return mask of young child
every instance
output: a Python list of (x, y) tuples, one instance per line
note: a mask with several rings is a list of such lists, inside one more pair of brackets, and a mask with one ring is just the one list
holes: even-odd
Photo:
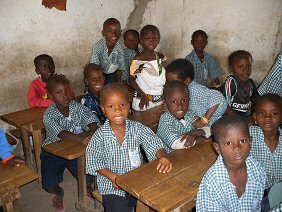
[(271, 93), (275, 93), (281, 96), (282, 98), (282, 52), (280, 52), (280, 53), (278, 56), (276, 61), (271, 70), (258, 89), (259, 94), (264, 95), (262, 94)]
[[(93, 113), (85, 106), (77, 102), (71, 100), (70, 92), (71, 93), (70, 83), (64, 75), (53, 75), (48, 81), (47, 85), (48, 95), (54, 102), (45, 112), (43, 121), (46, 131), (46, 138), (42, 145), (44, 146), (64, 139), (76, 141), (86, 145), (90, 140), (93, 133), (98, 127), (100, 124), (99, 120), (94, 113)], [(42, 183), (43, 187), (46, 191), (56, 195), (53, 199), (53, 206), (60, 210), (64, 210), (63, 199), (64, 191), (58, 184), (63, 181), (63, 177), (64, 169), (67, 167), (73, 175), (77, 178), (77, 160), (67, 160), (49, 153), (42, 151), (41, 155), (42, 167)], [(92, 177), (87, 175), (87, 189), (90, 194), (91, 191)]]
[(99, 192), (102, 194), (104, 209), (108, 212), (131, 212), (135, 206), (136, 202), (136, 199), (118, 187), (115, 181), (116, 177), (132, 170), (142, 165), (142, 156), (140, 150), (140, 144), (144, 149), (147, 156), (150, 161), (158, 158), (157, 170), (161, 173), (165, 173), (170, 171), (172, 167), (171, 163), (166, 157), (167, 154), (160, 139), (155, 135), (151, 129), (137, 122), (127, 119), (130, 107), (128, 89), (121, 83), (112, 83), (105, 86), (101, 92), (101, 97), (102, 109), (108, 118), (102, 127), (95, 132), (86, 150), (86, 173), (93, 175), (97, 175), (97, 180)]
[(39, 76), (31, 83), (28, 93), (28, 102), (31, 108), (32, 107), (47, 107), (55, 102), (49, 98), (48, 97), (47, 93), (48, 93), (46, 88), (48, 79), (55, 73), (55, 67), (54, 62), (52, 57), (46, 54), (41, 54), (34, 59), (35, 71)]
[(123, 50), (118, 41), (121, 35), (121, 27), (120, 23), (117, 19), (113, 18), (109, 18), (104, 22), (102, 34), (104, 37), (97, 42), (93, 47), (92, 55), (90, 61), (90, 62), (101, 66), (104, 71), (105, 77), (105, 84), (113, 82), (121, 81), (121, 73), (122, 75), (122, 80), (126, 80), (128, 78), (127, 74), (125, 70), (125, 59)]
[(250, 126), (250, 134), (252, 138), (252, 144), (251, 155), (258, 160), (265, 169), (267, 174), (267, 186), (270, 187), (276, 183), (282, 181), (282, 131), (279, 127), (282, 121), (282, 97), (275, 94), (266, 94), (260, 97), (259, 97), (255, 104), (253, 117), (257, 126)]
[(194, 81), (194, 68), (190, 61), (183, 59), (177, 59), (169, 64), (166, 68), (166, 78), (168, 82), (171, 81), (176, 80), (184, 82), (188, 86), (190, 98), (189, 103), (189, 108), (194, 114), (196, 120), (193, 125), (196, 129), (201, 128), (205, 126), (210, 126), (218, 119), (223, 115), (226, 109), (227, 105), (226, 101), (223, 95), (219, 91), (213, 90), (201, 85)]
[(91, 63), (87, 64), (84, 68), (84, 81), (87, 87), (87, 90), (80, 100), (81, 103), (87, 107), (93, 112), (96, 114), (102, 124), (106, 119), (106, 118), (100, 106), (100, 92), (104, 85), (104, 78), (103, 69), (99, 66), (95, 64)]
[(194, 115), (189, 109), (189, 93), (188, 88), (186, 84), (180, 81), (170, 81), (172, 82), (167, 82), (164, 88), (164, 99), (167, 109), (165, 113), (160, 117), (160, 119), (157, 131), (157, 135), (161, 138), (165, 145), (166, 149), (170, 152), (176, 149), (188, 148), (195, 145), (196, 143), (200, 143), (204, 141), (206, 137), (210, 136), (210, 127), (204, 127), (201, 129), (195, 129), (192, 125), (194, 121)]
[(138, 54), (142, 52), (142, 48), (138, 48), (139, 43), (140, 41), (139, 36), (139, 32), (135, 30), (131, 29), (129, 29), (123, 34), (124, 44), (126, 48), (124, 50), (126, 67), (126, 71), (128, 76), (130, 75), (130, 66), (132, 62), (134, 57)]
[(143, 49), (143, 51), (135, 56), (130, 68), (129, 84), (135, 89), (136, 93), (132, 103), (132, 108), (137, 111), (140, 111), (155, 107), (162, 104), (162, 100), (161, 96), (163, 92), (163, 87), (165, 83), (165, 70), (162, 65), (162, 62), (167, 58), (162, 54), (154, 51), (159, 43), (160, 39), (160, 33), (157, 27), (153, 25), (146, 25), (141, 29), (140, 38), (140, 43)]
[(189, 60), (194, 65), (195, 69), (195, 81), (200, 84), (208, 87), (208, 80), (211, 79), (213, 80), (216, 86), (216, 87), (220, 85), (220, 82), (218, 78), (219, 77), (223, 74), (223, 72), (212, 55), (211, 55), (205, 51), (204, 50), (206, 46), (208, 43), (208, 35), (202, 30), (196, 30), (192, 35), (191, 43), (193, 47), (194, 48), (192, 52), (185, 57), (185, 59)]
[(200, 185), (197, 197), (196, 206), (196, 211), (260, 211), (260, 205), (266, 185), (266, 175), (260, 164), (249, 155), (251, 147), (251, 140), (247, 123), (242, 116), (235, 115), (225, 115), (213, 124), (212, 128), (212, 132), (214, 136), (214, 141), (213, 145), (216, 151), (219, 155), (216, 161), (205, 174)]
[(250, 53), (244, 50), (237, 50), (230, 54), (228, 58), (229, 67), (233, 74), (233, 75), (228, 76), (224, 84), (221, 89), (223, 94), (227, 100), (228, 106), (226, 113), (232, 113), (234, 112), (247, 118), (249, 118), (251, 113), (251, 108), (252, 102), (254, 102), (258, 95), (258, 93), (254, 81), (250, 78), (251, 72), (251, 64), (253, 61), (252, 57)]

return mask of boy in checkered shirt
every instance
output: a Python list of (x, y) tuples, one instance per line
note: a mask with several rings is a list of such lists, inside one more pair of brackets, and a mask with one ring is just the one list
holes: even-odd
[(99, 191), (102, 195), (104, 208), (108, 212), (131, 212), (135, 206), (136, 202), (136, 199), (121, 189), (116, 183), (116, 178), (120, 175), (124, 174), (142, 165), (142, 156), (140, 150), (141, 144), (144, 149), (147, 156), (150, 161), (158, 158), (158, 164), (156, 168), (160, 173), (166, 173), (170, 171), (172, 167), (171, 163), (166, 157), (167, 154), (160, 139), (155, 135), (151, 129), (137, 122), (133, 121), (127, 119), (130, 107), (128, 89), (121, 83), (111, 83), (102, 88), (101, 95), (101, 99), (102, 109), (107, 117), (108, 118), (102, 127), (96, 131), (87, 147), (86, 154), (86, 173), (93, 175), (97, 175), (97, 182)]
[(251, 147), (251, 139), (247, 123), (240, 115), (226, 115), (215, 122), (212, 127), (212, 132), (214, 136), (214, 141), (213, 145), (216, 151), (219, 155), (216, 161), (205, 174), (200, 185), (197, 197), (196, 207), (197, 211), (245, 211), (260, 211), (260, 207), (266, 185), (266, 173), (259, 163), (249, 155)]

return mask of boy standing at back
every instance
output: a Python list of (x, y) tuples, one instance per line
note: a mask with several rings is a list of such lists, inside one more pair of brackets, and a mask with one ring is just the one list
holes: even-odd
[(212, 131), (214, 136), (214, 141), (213, 146), (219, 155), (215, 163), (205, 174), (200, 185), (197, 197), (196, 208), (197, 211), (230, 211), (234, 212), (245, 211), (260, 211), (260, 207), (266, 185), (266, 175), (263, 169), (256, 160), (255, 160), (249, 155), (251, 147), (251, 140), (247, 123), (243, 118), (237, 115), (226, 115), (216, 121), (212, 127)]
[(160, 139), (154, 134), (152, 130), (138, 122), (132, 121), (127, 119), (130, 107), (129, 98), (129, 93), (126, 87), (121, 83), (110, 83), (103, 88), (101, 92), (101, 101), (103, 110), (108, 119), (106, 121), (103, 126), (96, 131), (86, 149), (86, 173), (93, 175), (97, 175), (97, 182), (99, 191), (102, 195), (105, 211), (110, 212), (132, 212), (132, 211), (136, 204), (136, 199), (124, 191), (120, 189), (116, 183), (116, 178), (120, 175), (124, 174), (142, 165), (142, 156), (140, 150), (141, 144), (147, 156), (150, 161), (158, 158), (158, 164), (156, 168), (160, 173), (166, 173), (170, 171), (172, 167), (171, 162), (166, 158), (167, 154)]
[(90, 61), (90, 62), (101, 66), (104, 71), (105, 77), (105, 84), (112, 82), (117, 82), (123, 80), (127, 80), (128, 76), (125, 70), (125, 59), (123, 50), (118, 41), (121, 35), (121, 27), (120, 23), (117, 19), (113, 18), (109, 18), (104, 22), (103, 27), (102, 34), (104, 37), (97, 42), (93, 47), (92, 55)]
[(221, 69), (216, 62), (213, 56), (208, 53), (204, 50), (206, 46), (208, 43), (208, 35), (202, 30), (197, 30), (192, 34), (192, 38), (191, 43), (193, 47), (194, 48), (192, 52), (185, 57), (185, 59), (189, 60), (194, 65), (195, 69), (195, 81), (200, 84), (205, 86), (208, 87), (208, 80), (211, 79), (213, 80), (216, 86), (214, 87), (218, 87), (220, 84), (218, 77), (222, 75), (223, 73)]

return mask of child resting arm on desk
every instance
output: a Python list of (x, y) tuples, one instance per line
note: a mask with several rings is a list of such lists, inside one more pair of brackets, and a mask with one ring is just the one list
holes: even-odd
[(86, 154), (86, 173), (93, 175), (97, 175), (97, 182), (99, 191), (102, 195), (104, 207), (107, 212), (119, 212), (132, 211), (136, 204), (136, 199), (118, 187), (115, 182), (117, 176), (124, 174), (142, 165), (142, 158), (140, 150), (140, 144), (143, 147), (150, 161), (158, 158), (157, 170), (161, 173), (167, 173), (172, 169), (172, 165), (166, 156), (167, 154), (160, 139), (155, 135), (151, 129), (137, 122), (133, 121), (127, 119), (130, 107), (128, 89), (121, 83), (112, 83), (105, 86), (101, 92), (101, 98), (102, 108), (105, 114), (108, 118), (102, 127), (96, 131), (87, 147)]

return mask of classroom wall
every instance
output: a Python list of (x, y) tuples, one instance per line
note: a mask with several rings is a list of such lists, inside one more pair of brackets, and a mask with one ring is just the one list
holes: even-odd
[[(179, 57), (185, 57), (192, 49), (190, 39), (192, 32), (200, 28), (205, 30), (209, 36), (209, 43), (206, 50), (213, 54), (227, 73), (226, 58), (234, 49), (247, 49), (253, 54), (254, 60), (252, 77), (259, 84), (273, 63), (275, 56), (281, 49), (282, 26), (281, 22), (282, 6), (282, 0), (239, 0), (235, 1), (217, 0), (194, 0), (144, 0), (140, 1), (136, 0), (86, 0), (82, 1), (76, 0), (67, 0), (67, 11), (61, 11), (54, 9), (46, 9), (39, 0), (0, 0), (0, 24), (1, 28), (0, 35), (0, 77), (1, 81), (0, 88), (0, 114), (17, 111), (28, 107), (27, 98), (27, 93), (30, 83), (36, 76), (34, 69), (33, 60), (35, 56), (44, 53), (50, 54), (54, 59), (57, 72), (67, 75), (73, 84), (77, 94), (83, 94), (82, 68), (89, 60), (93, 42), (100, 40), (103, 21), (109, 17), (116, 17), (121, 23), (123, 29), (132, 28), (139, 29), (146, 24), (154, 24), (159, 27), (161, 34), (161, 42), (158, 49), (169, 57), (169, 61)], [(0, 121), (0, 127), (8, 127)]]

